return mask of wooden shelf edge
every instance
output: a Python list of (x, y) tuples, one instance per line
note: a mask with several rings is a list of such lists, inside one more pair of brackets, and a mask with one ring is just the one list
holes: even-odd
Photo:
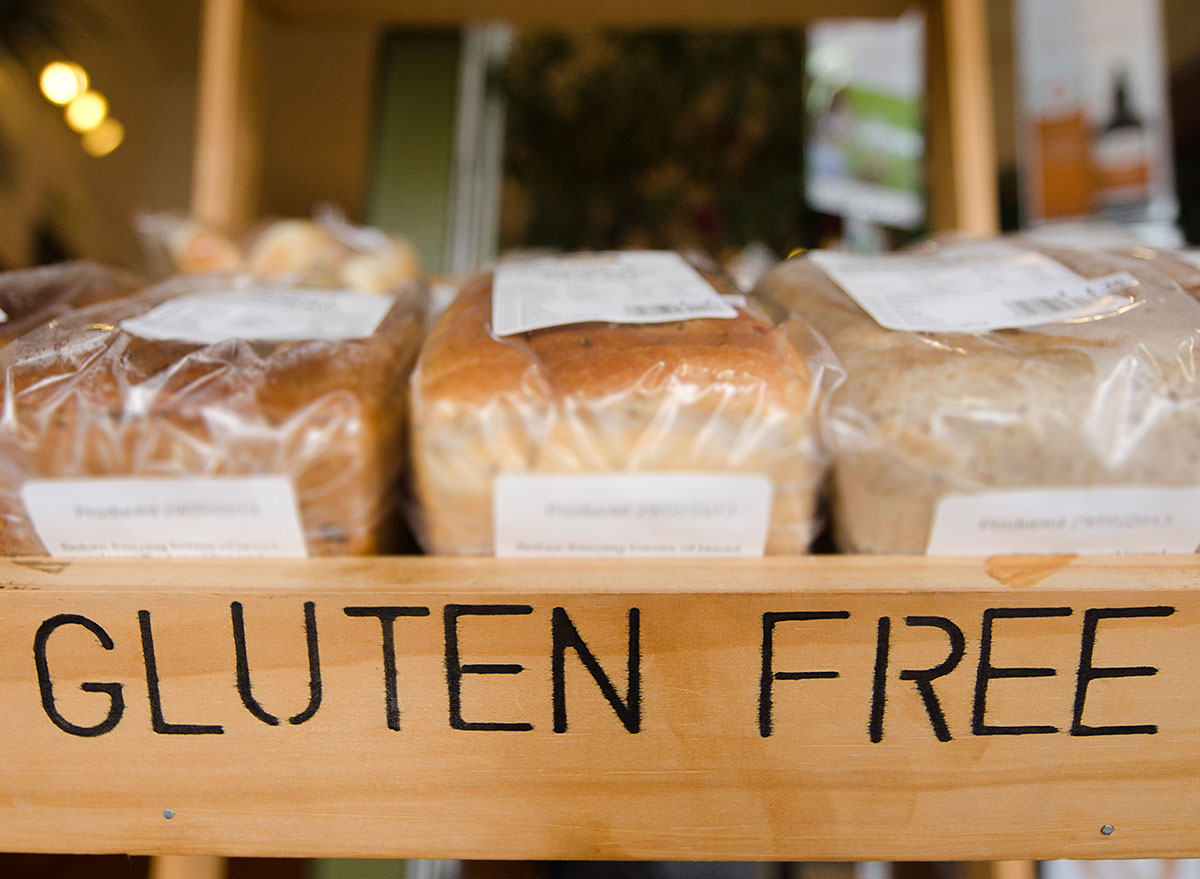
[(986, 591), (1069, 590), (1083, 593), (1124, 590), (1200, 589), (1200, 555), (1129, 555), (1107, 556), (1038, 555), (963, 557), (821, 555), (743, 559), (512, 559), (413, 556), (350, 557), (285, 560), (191, 559), (154, 560), (25, 558), (0, 560), (0, 593), (23, 590), (144, 592), (148, 590), (181, 590), (297, 594), (305, 591), (484, 592), (641, 594), (822, 592), (855, 593), (968, 593)]
[(626, 561), (379, 558), (255, 562), (6, 560), (0, 564), (0, 850), (228, 855), (653, 860), (973, 860), (1062, 857), (1187, 857), (1200, 851), (1200, 712), (1193, 710), (1200, 664), (1200, 559), (1194, 556), (974, 559), (829, 556), (705, 561)]
[(600, 0), (584, 5), (565, 3), (552, 0), (373, 0), (259, 0), (264, 10), (277, 17), (296, 24), (443, 27), (493, 21), (506, 21), (518, 26), (570, 28), (603, 27), (715, 27), (798, 26), (818, 18), (841, 17), (895, 17), (930, 0), (860, 0), (850, 5), (841, 0), (758, 0), (737, 4), (720, 3), (715, 0), (665, 0), (651, 5), (631, 0)]

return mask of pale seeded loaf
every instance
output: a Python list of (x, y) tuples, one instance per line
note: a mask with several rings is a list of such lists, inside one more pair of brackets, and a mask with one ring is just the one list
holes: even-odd
[(774, 269), (761, 283), (757, 292), (810, 322), (826, 338), (845, 369), (847, 379), (832, 397), (827, 427), (833, 454), (833, 521), (837, 543), (844, 551), (878, 553), (924, 553), (937, 503), (948, 494), (1002, 489), (1123, 485), (1192, 486), (1200, 484), (1200, 303), (1149, 260), (1115, 254), (1045, 251), (1086, 278), (1127, 270), (1140, 282), (1128, 292), (1131, 308), (1104, 318), (970, 334), (899, 332), (881, 327), (809, 259), (795, 258)]

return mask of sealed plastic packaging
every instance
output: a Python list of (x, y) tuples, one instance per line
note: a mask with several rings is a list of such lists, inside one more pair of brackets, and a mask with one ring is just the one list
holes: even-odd
[[(1152, 260), (1117, 254), (1025, 249), (1025, 243), (1003, 241), (941, 248), (932, 259), (959, 260), (951, 286), (991, 291), (969, 309), (971, 320), (1000, 307), (1026, 326), (965, 332), (889, 329), (881, 325), (812, 258), (795, 258), (774, 269), (758, 287), (759, 294), (809, 321), (827, 339), (846, 371), (846, 380), (833, 395), (826, 424), (833, 455), (833, 521), (837, 543), (845, 552), (912, 553), (958, 551), (955, 546), (989, 546), (999, 531), (1006, 551), (1055, 551), (1094, 526), (1136, 531), (1140, 526), (1171, 525), (1174, 513), (1135, 513), (1119, 508), (1157, 490), (1167, 495), (1200, 486), (1200, 388), (1197, 371), (1200, 342), (1200, 304)], [(901, 317), (929, 304), (926, 269), (912, 266), (929, 255), (881, 257), (869, 297), (899, 278), (910, 294), (890, 303)], [(935, 532), (944, 525), (950, 534), (964, 526), (953, 517), (972, 515), (971, 497), (1003, 495), (998, 513), (981, 513), (971, 526), (981, 531), (964, 544), (942, 541)], [(987, 285), (1015, 266), (1031, 266), (1036, 281), (1014, 299)], [(1083, 512), (1067, 516), (1040, 505), (1055, 498), (1028, 491), (1068, 492)], [(1104, 502), (1119, 507), (1112, 515), (1089, 516), (1086, 508)], [(1195, 549), (1198, 534), (1184, 535), (1181, 551)], [(1120, 533), (1108, 547), (1082, 551), (1120, 551)], [(937, 291), (951, 302), (962, 289)], [(1080, 276), (1077, 282), (1061, 279), (1063, 269)]]
[(384, 293), (418, 279), (421, 273), (418, 251), (407, 239), (387, 234), (376, 228), (352, 225), (338, 212), (328, 208), (318, 211), (315, 219), (281, 219), (264, 223), (244, 236), (235, 237), (198, 220), (171, 213), (144, 214), (138, 220), (138, 227), (153, 269), (160, 275), (246, 272), (261, 278), (299, 284), (346, 288), (371, 293)]
[(79, 261), (0, 273), (0, 346), (5, 345), (25, 332), (73, 307), (82, 307), (127, 296), (141, 288), (145, 284), (139, 278), (123, 271), (84, 261)]
[(1139, 247), (1131, 250), (1128, 255), (1149, 262), (1177, 283), (1185, 290), (1200, 298), (1200, 251), (1192, 250), (1160, 250), (1151, 248)]
[[(383, 296), (265, 287), (248, 277), (213, 277), (172, 279), (129, 298), (70, 311), (8, 345), (0, 354), (5, 383), (0, 440), (0, 546), (5, 554), (156, 555), (316, 555), (368, 553), (387, 546), (382, 527), (393, 508), (402, 459), (407, 380), (423, 331), (415, 296)], [(225, 535), (206, 544), (198, 536), (211, 525)], [(251, 541), (237, 519), (267, 535)]]
[(1142, 260), (1150, 263), (1188, 291), (1200, 296), (1200, 251), (1148, 244), (1138, 240), (1136, 230), (1104, 223), (1068, 223), (1051, 223), (1024, 232), (1010, 239), (1036, 249), (1091, 252), (1101, 251)]
[[(746, 298), (718, 299), (730, 317), (672, 318), (690, 306), (625, 303), (629, 314), (664, 322), (625, 323), (591, 319), (502, 334), (494, 322), (494, 277), (489, 273), (468, 284), (431, 331), (412, 379), (412, 452), (419, 535), (430, 552), (456, 554), (522, 554), (520, 542), (505, 548), (503, 531), (515, 526), (532, 555), (754, 554), (755, 537), (736, 541), (757, 503), (763, 505), (756, 553), (804, 553), (815, 531), (815, 501), (825, 464), (817, 427), (821, 402), (836, 369), (826, 347), (800, 323), (779, 327)], [(623, 535), (614, 546), (603, 542), (611, 513), (639, 533), (639, 517), (669, 516), (674, 510), (730, 519), (683, 522), (680, 539), (669, 546), (654, 545), (649, 524), (645, 547)], [(551, 274), (590, 261), (684, 261), (672, 254), (580, 255), (531, 261)], [(595, 540), (555, 540), (540, 531), (539, 516), (583, 517), (571, 533), (595, 531)], [(735, 294), (729, 283), (708, 271), (694, 276), (701, 293)], [(729, 532), (729, 542), (701, 541), (689, 552), (690, 527)], [(610, 299), (597, 292), (590, 301), (611, 309), (624, 293), (619, 279)], [(725, 502), (716, 513), (709, 502)]]

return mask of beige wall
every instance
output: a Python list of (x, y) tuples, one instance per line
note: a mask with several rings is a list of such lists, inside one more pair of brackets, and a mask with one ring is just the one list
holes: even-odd
[[(62, 119), (62, 111), (43, 100), (31, 75), (14, 67), (0, 67), (0, 130), (13, 151), (11, 186), (0, 179), (0, 267), (24, 265), (31, 259), (30, 227), (42, 217), (51, 220), (76, 254), (132, 267), (141, 265), (141, 249), (134, 230), (134, 217), (139, 210), (187, 210), (190, 197), (193, 154), (201, 0), (91, 0), (90, 9), (101, 25), (95, 31), (70, 33), (66, 55), (84, 65), (127, 130), (125, 143), (107, 158), (88, 157)], [(261, 42), (264, 140), (260, 209), (264, 214), (308, 214), (315, 203), (331, 200), (353, 217), (362, 217), (375, 69), (376, 34), (368, 28), (321, 28), (268, 19)]]
[(89, 6), (98, 26), (67, 34), (67, 55), (87, 68), (95, 86), (109, 98), (112, 114), (127, 127), (126, 142), (108, 157), (91, 158), (82, 151), (78, 137), (64, 125), (61, 110), (45, 102), (30, 75), (12, 67), (0, 69), (0, 123), (15, 149), (12, 163), (18, 185), (0, 191), (0, 262), (10, 266), (24, 263), (31, 257), (27, 226), (43, 217), (60, 229), (69, 246), (79, 254), (135, 266), (140, 256), (132, 225), (133, 214), (140, 209), (156, 209), (183, 204), (190, 186), (190, 172), (199, 0), (106, 0)]
[(374, 29), (367, 27), (325, 27), (268, 20), (263, 30), (262, 54), (264, 125), (263, 177), (260, 192), (262, 213), (280, 215), (308, 215), (317, 202), (330, 201), (339, 205), (354, 220), (363, 217), (373, 106), (377, 41)]

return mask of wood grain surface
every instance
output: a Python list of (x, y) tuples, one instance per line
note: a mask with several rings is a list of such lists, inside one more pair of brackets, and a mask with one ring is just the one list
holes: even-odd
[(164, 854), (609, 859), (863, 860), (1182, 856), (1200, 855), (1200, 649), (1200, 562), (1194, 557), (948, 559), (845, 557), (695, 561), (520, 562), (418, 558), (246, 562), (0, 561), (0, 849)]
[[(797, 25), (823, 17), (869, 16), (878, 17), (898, 16), (913, 5), (909, 0), (857, 0), (851, 5), (842, 0), (755, 0), (734, 4), (708, 0), (661, 0), (653, 5), (632, 0), (596, 0), (582, 5), (543, 0), (260, 0), (263, 8), (283, 19), (310, 22), (421, 26), (449, 26), (482, 21), (506, 21), (517, 25), (568, 28), (611, 26), (675, 27)], [(961, 0), (926, 0), (930, 2), (957, 3)]]

